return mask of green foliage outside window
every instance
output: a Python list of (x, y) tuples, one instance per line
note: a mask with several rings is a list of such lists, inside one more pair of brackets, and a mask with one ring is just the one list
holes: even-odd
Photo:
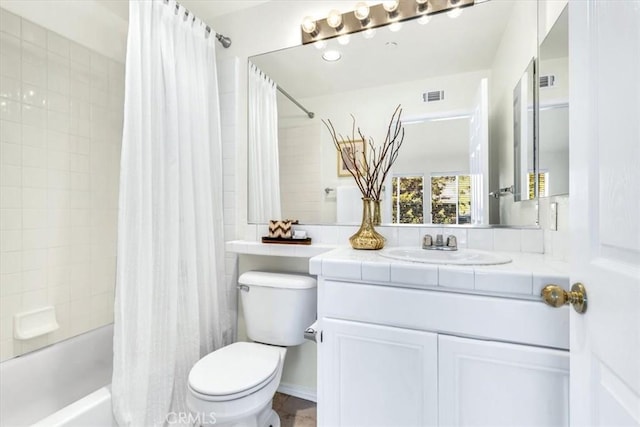
[(397, 176), (392, 178), (392, 222), (404, 224), (422, 224), (424, 220), (423, 209), (424, 198), (423, 200), (424, 180), (422, 176)]
[(431, 176), (431, 207), (432, 223), (437, 224), (465, 224), (470, 222), (471, 218), (471, 177), (468, 175), (450, 175), (446, 176)]

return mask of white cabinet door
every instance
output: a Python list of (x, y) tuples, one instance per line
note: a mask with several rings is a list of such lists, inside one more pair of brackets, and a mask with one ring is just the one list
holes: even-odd
[(573, 426), (640, 426), (640, 251), (640, 1), (575, 1), (569, 2), (570, 109), (570, 183), (571, 281), (585, 284), (589, 305), (585, 314), (578, 314), (571, 309), (571, 421)]
[(440, 335), (438, 339), (439, 351), (439, 424), (445, 426), (566, 426), (569, 422), (569, 355), (566, 351), (488, 341), (484, 341)]
[(318, 425), (331, 427), (346, 426), (352, 427), (359, 426), (425, 426), (437, 424), (437, 334), (348, 321), (322, 318), (322, 341), (319, 345), (319, 369), (320, 377)]

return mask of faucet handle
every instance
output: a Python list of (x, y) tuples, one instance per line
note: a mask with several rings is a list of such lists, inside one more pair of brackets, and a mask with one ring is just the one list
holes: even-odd
[(431, 235), (427, 234), (425, 234), (423, 238), (422, 246), (423, 248), (430, 247), (433, 245), (433, 240)]
[(456, 236), (452, 235), (449, 235), (447, 238), (447, 247), (457, 248), (457, 240)]

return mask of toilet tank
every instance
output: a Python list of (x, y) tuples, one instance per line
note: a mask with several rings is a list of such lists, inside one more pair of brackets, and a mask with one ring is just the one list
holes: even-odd
[(239, 278), (241, 302), (248, 337), (253, 341), (280, 346), (295, 346), (304, 343), (304, 330), (316, 320), (317, 308), (317, 279), (304, 275), (251, 271), (242, 274)]

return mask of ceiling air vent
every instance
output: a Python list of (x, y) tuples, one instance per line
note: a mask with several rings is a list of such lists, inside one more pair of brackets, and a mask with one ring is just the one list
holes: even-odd
[(423, 93), (423, 102), (433, 102), (437, 101), (444, 100), (444, 91), (440, 90), (442, 91), (431, 91)]
[(551, 87), (555, 86), (555, 75), (546, 75), (540, 77), (540, 88), (544, 88)]

